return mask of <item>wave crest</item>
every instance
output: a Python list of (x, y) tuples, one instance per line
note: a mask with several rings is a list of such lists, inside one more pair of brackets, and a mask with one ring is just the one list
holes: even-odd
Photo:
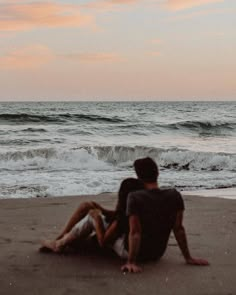
[(198, 152), (186, 150), (177, 149), (165, 149), (150, 147), (138, 146), (134, 147), (120, 146), (105, 146), (101, 147), (89, 147), (87, 148), (89, 152), (96, 155), (98, 159), (102, 159), (111, 163), (123, 166), (126, 165), (132, 165), (133, 161), (138, 158), (143, 157), (149, 156), (156, 160), (158, 164), (161, 168), (169, 169), (188, 170), (200, 170), (219, 171), (224, 169), (229, 170), (236, 171), (236, 154), (213, 153), (205, 152)]
[(121, 168), (127, 168), (132, 166), (134, 160), (138, 158), (149, 156), (155, 159), (161, 169), (186, 170), (199, 171), (203, 170), (212, 171), (220, 171), (224, 170), (231, 171), (236, 171), (236, 154), (215, 153), (205, 152), (199, 152), (177, 149), (164, 149), (152, 147), (137, 146), (133, 147), (123, 146), (85, 146), (70, 150), (57, 150), (52, 148), (30, 149), (25, 151), (9, 152), (0, 154), (0, 167), (4, 168), (18, 166), (22, 165), (30, 168), (35, 167), (57, 169), (107, 169), (108, 165), (117, 166)]

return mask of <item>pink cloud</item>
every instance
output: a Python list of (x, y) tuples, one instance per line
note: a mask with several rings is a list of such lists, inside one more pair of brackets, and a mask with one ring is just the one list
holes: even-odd
[(135, 4), (139, 2), (141, 2), (141, 0), (104, 0), (102, 1), (94, 1), (87, 3), (83, 4), (83, 7), (94, 9), (97, 9), (102, 11), (119, 10), (120, 10), (122, 6), (127, 6), (130, 4)]
[(163, 42), (162, 41), (161, 39), (153, 39), (152, 38), (151, 43), (155, 44), (159, 44)]
[(24, 69), (35, 68), (40, 67), (47, 63), (54, 58), (54, 57), (51, 51), (46, 47), (42, 45), (33, 45), (25, 47), (16, 49), (15, 49), (0, 57), (0, 68), (9, 69)]
[(38, 68), (48, 63), (53, 60), (56, 61), (60, 61), (64, 59), (81, 62), (92, 63), (107, 63), (121, 62), (125, 60), (124, 58), (117, 53), (113, 52), (96, 52), (68, 54), (58, 54), (54, 53), (47, 47), (43, 45), (37, 44), (14, 49), (2, 56), (0, 56), (0, 69), (27, 69)]
[(73, 5), (59, 4), (55, 2), (36, 2), (38, 3), (18, 4), (13, 3), (5, 4), (0, 4), (0, 31), (17, 31), (34, 29), (40, 27), (47, 27), (51, 28), (60, 27), (76, 27), (94, 25), (93, 17), (89, 15), (85, 15), (81, 14), (80, 10), (78, 5)]
[(140, 2), (140, 0), (110, 0), (106, 1), (109, 2), (113, 4), (130, 4)]
[(151, 51), (147, 53), (147, 55), (157, 57), (161, 55), (160, 51)]
[(91, 53), (80, 53), (74, 54), (62, 55), (62, 57), (74, 60), (76, 60), (84, 62), (117, 62), (124, 61), (124, 57), (123, 59), (119, 54), (111, 52), (95, 52)]
[(1, 32), (0, 30), (0, 38), (4, 38), (13, 37), (11, 36), (13, 35), (8, 32)]
[(222, 14), (227, 13), (227, 14), (231, 13), (235, 13), (229, 8), (225, 9), (212, 8), (210, 9), (201, 10), (197, 11), (194, 11), (190, 13), (184, 14), (179, 15), (179, 14), (173, 16), (168, 20), (173, 21), (186, 20), (191, 19), (197, 17), (203, 16), (207, 16), (211, 14)]
[(224, 0), (167, 0), (165, 4), (164, 4), (168, 9), (173, 10), (180, 10), (189, 9), (196, 6), (200, 6), (208, 4), (220, 2), (224, 2)]
[(110, 3), (108, 2), (115, 4), (127, 4), (139, 2), (139, 0), (110, 0), (106, 1), (106, 2)]

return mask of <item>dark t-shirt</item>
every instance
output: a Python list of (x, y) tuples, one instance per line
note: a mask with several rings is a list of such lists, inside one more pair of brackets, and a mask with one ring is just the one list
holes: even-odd
[(157, 259), (163, 255), (166, 249), (171, 230), (173, 229), (176, 219), (177, 211), (184, 210), (184, 203), (181, 195), (176, 189), (154, 189), (150, 190), (141, 190), (129, 194), (127, 202), (127, 216), (136, 215), (139, 217), (142, 229), (140, 250), (138, 258), (142, 260)]

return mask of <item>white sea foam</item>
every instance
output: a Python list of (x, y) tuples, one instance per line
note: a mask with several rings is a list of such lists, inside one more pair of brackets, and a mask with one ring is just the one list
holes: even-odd
[(0, 169), (14, 169), (21, 170), (27, 167), (33, 169), (59, 169), (66, 170), (70, 169), (75, 170), (107, 170), (111, 165), (121, 167), (126, 167), (131, 165), (135, 159), (142, 157), (149, 156), (155, 159), (158, 163), (160, 167), (172, 169), (185, 170), (209, 170), (216, 171), (223, 170), (236, 171), (236, 154), (230, 154), (203, 152), (197, 152), (179, 149), (162, 149), (151, 147), (145, 147), (139, 146), (135, 147), (119, 146), (97, 146), (93, 147), (89, 146), (70, 150), (66, 149), (65, 150), (61, 149), (57, 150), (56, 148), (28, 149), (24, 151), (8, 152), (0, 154)]
[(203, 187), (207, 188), (228, 187), (236, 186), (235, 171), (235, 162), (236, 156), (232, 154), (225, 154), (203, 153), (173, 149), (169, 150), (141, 147), (132, 148), (126, 147), (103, 147), (88, 147), (66, 150), (52, 148), (48, 149), (35, 149), (17, 152), (8, 152), (4, 154), (0, 154), (0, 162), (1, 180), (6, 184), (1, 189), (1, 197), (9, 196), (18, 197), (67, 195), (90, 194), (95, 194), (107, 191), (117, 191), (119, 184), (123, 178), (130, 176), (135, 176), (132, 166), (133, 161), (137, 158), (147, 156), (151, 156), (158, 162), (161, 172), (160, 183), (165, 186), (176, 186), (180, 188), (190, 189)]
[(47, 169), (60, 170), (91, 170), (106, 170), (110, 164), (98, 159), (91, 154), (89, 154), (86, 150), (82, 148), (77, 150), (57, 150), (53, 148), (45, 149), (33, 149), (24, 151), (12, 152), (8, 152), (0, 155), (0, 169), (14, 170), (35, 169), (42, 169), (49, 170)]

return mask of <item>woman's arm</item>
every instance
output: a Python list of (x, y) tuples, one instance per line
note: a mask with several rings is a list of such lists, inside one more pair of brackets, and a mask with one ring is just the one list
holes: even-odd
[(104, 224), (101, 215), (101, 211), (98, 209), (91, 209), (88, 214), (93, 218), (94, 222), (94, 228), (96, 232), (97, 240), (101, 248), (104, 244), (104, 239), (105, 231)]
[(99, 204), (95, 202), (91, 202), (94, 206), (94, 208), (99, 209), (104, 216), (109, 219), (115, 218), (114, 217), (116, 212), (115, 210), (107, 209), (103, 207)]
[(118, 237), (119, 237), (118, 222), (117, 220), (114, 220), (109, 226), (106, 231), (104, 237), (104, 243), (103, 241), (104, 245), (106, 245), (113, 244)]
[(93, 218), (94, 222), (94, 226), (96, 233), (97, 239), (100, 246), (103, 247), (107, 245), (111, 244), (117, 239), (119, 235), (118, 228), (118, 224), (117, 220), (115, 220), (110, 224), (106, 230), (105, 230), (103, 222), (101, 215), (101, 211), (98, 209), (94, 209), (89, 211), (89, 215)]

